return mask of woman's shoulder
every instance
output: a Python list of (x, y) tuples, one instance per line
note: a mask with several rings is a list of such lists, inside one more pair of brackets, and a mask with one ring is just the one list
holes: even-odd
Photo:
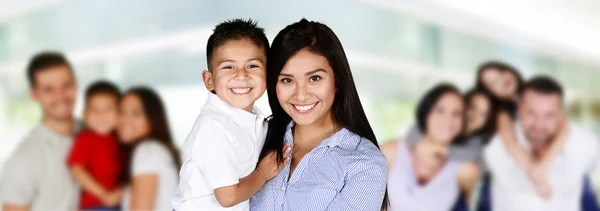
[(165, 146), (157, 140), (153, 139), (146, 139), (146, 140), (139, 141), (141, 142), (135, 147), (134, 153), (134, 157), (140, 157), (138, 156), (149, 157), (165, 157), (163, 156), (169, 157), (169, 152), (166, 146)]

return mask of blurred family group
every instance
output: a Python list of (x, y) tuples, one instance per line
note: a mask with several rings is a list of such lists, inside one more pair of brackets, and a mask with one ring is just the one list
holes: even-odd
[[(202, 72), (203, 83), (210, 93), (182, 147), (174, 145), (164, 106), (158, 94), (148, 87), (134, 87), (124, 92), (108, 81), (96, 81), (84, 91), (84, 122), (74, 119), (73, 110), (78, 89), (73, 69), (66, 58), (59, 52), (42, 52), (32, 58), (27, 68), (30, 96), (42, 107), (43, 119), (18, 146), (4, 168), (0, 181), (0, 199), (3, 211), (46, 210), (224, 210), (269, 210), (349, 210), (444, 211), (448, 210), (553, 211), (599, 210), (589, 176), (600, 158), (600, 142), (592, 132), (569, 122), (564, 111), (564, 91), (560, 84), (550, 77), (536, 76), (524, 81), (516, 68), (498, 61), (486, 62), (480, 66), (475, 79), (475, 87), (464, 95), (451, 83), (439, 84), (427, 91), (417, 105), (416, 122), (406, 136), (380, 146), (364, 112), (344, 49), (336, 34), (324, 24), (304, 19), (282, 28), (270, 45), (263, 29), (251, 20), (237, 19), (218, 23), (207, 43), (207, 69)], [(267, 116), (253, 104), (266, 91), (272, 115)]]

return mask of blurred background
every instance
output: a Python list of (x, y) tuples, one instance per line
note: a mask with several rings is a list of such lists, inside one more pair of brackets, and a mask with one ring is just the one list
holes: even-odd
[[(271, 40), (285, 26), (303, 17), (325, 23), (335, 31), (344, 45), (368, 117), (380, 142), (401, 136), (414, 121), (414, 107), (421, 94), (434, 84), (443, 81), (454, 82), (464, 91), (474, 85), (476, 67), (487, 59), (499, 59), (515, 65), (526, 78), (536, 74), (548, 74), (559, 80), (567, 90), (567, 104), (571, 119), (600, 133), (600, 83), (595, 82), (600, 76), (600, 1), (587, 0), (522, 1), (510, 0), (463, 0), (459, 1), (427, 0), (414, 1), (374, 0), (233, 1), (185, 0), (0, 0), (0, 171), (6, 159), (29, 130), (39, 122), (41, 111), (28, 96), (25, 66), (31, 56), (41, 50), (50, 49), (64, 51), (74, 65), (79, 86), (79, 98), (76, 115), (81, 118), (82, 108), (81, 94), (88, 84), (99, 79), (109, 79), (120, 85), (123, 90), (134, 85), (149, 85), (156, 89), (166, 103), (171, 127), (177, 143), (183, 142), (208, 94), (201, 81), (201, 73), (206, 67), (205, 51), (206, 41), (213, 27), (223, 20), (242, 17), (257, 19)], [(266, 95), (257, 104), (265, 111), (269, 111)]]

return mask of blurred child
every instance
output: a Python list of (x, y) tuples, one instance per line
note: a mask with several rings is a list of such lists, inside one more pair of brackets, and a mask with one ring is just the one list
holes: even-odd
[(120, 174), (122, 163), (122, 158), (119, 148), (119, 143), (114, 133), (117, 124), (118, 110), (118, 103), (120, 99), (120, 93), (118, 89), (114, 84), (104, 81), (100, 81), (90, 85), (85, 94), (85, 104), (84, 119), (87, 128), (77, 135), (69, 156), (67, 162), (71, 170), (73, 177), (82, 189), (82, 193), (80, 201), (80, 208), (84, 210), (108, 210), (117, 209), (121, 199), (122, 191), (118, 186), (118, 178)]
[[(254, 105), (255, 101), (264, 94), (266, 87), (266, 66), (269, 44), (262, 28), (257, 27), (254, 21), (237, 19), (224, 22), (216, 26), (207, 43), (207, 53), (208, 71), (203, 71), (203, 78), (206, 88), (210, 91), (208, 99), (196, 121), (182, 148), (184, 160), (180, 173), (180, 182), (171, 200), (174, 209), (179, 211), (196, 210), (249, 210), (249, 199), (260, 190), (263, 185), (280, 171), (283, 165), (279, 165), (275, 156), (269, 156), (257, 165), (259, 155), (264, 143), (267, 123), (264, 116)], [(288, 152), (290, 147), (284, 147)]]

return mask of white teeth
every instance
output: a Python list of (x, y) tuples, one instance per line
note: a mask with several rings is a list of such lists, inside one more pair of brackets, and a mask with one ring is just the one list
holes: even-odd
[(294, 105), (295, 108), (300, 111), (306, 111), (311, 109), (317, 104), (315, 103), (313, 104), (300, 106), (298, 105)]
[(248, 92), (252, 89), (250, 88), (233, 88), (231, 89), (234, 93), (239, 94), (243, 94)]

